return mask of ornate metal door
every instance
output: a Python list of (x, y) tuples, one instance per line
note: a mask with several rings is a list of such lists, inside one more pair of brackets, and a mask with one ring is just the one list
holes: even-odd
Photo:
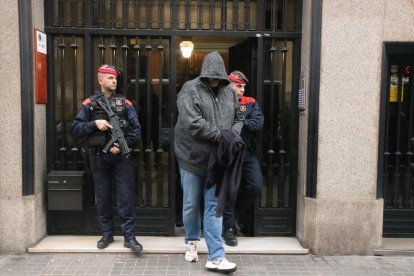
[(381, 132), (380, 145), (379, 182), (383, 184), (379, 191), (383, 193), (384, 203), (384, 214), (383, 235), (386, 237), (414, 237), (414, 160), (413, 156), (414, 142), (414, 87), (413, 83), (414, 75), (414, 59), (413, 44), (393, 44), (391, 43), (385, 46), (388, 54), (387, 59), (388, 64), (385, 69), (384, 82), (385, 80), (385, 91), (383, 101), (384, 110), (383, 121), (382, 119), (384, 132)]
[(229, 52), (229, 64), (230, 70), (240, 70), (246, 74), (250, 81), (247, 94), (256, 98), (265, 116), (265, 122), (263, 130), (257, 134), (256, 138), (258, 159), (261, 165), (264, 183), (261, 196), (257, 201), (256, 206), (252, 206), (250, 214), (249, 233), (255, 236), (295, 235), (296, 212), (297, 138), (298, 132), (297, 127), (297, 81), (293, 72), (298, 69), (300, 52), (298, 48), (299, 42), (294, 40), (279, 40), (274, 38), (258, 39), (251, 39), (231, 48)]

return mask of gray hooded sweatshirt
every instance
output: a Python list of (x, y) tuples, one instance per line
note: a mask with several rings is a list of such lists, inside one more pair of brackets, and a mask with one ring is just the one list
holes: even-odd
[[(235, 130), (239, 135), (243, 124), (238, 118), (239, 102), (234, 92), (228, 87), (229, 81), (225, 68), (223, 59), (218, 52), (212, 52), (205, 56), (202, 65), (200, 76), (192, 80), (186, 82), (177, 97), (178, 117), (175, 129), (175, 152), (179, 166), (185, 170), (205, 176), (206, 175), (209, 153), (212, 147), (213, 143), (218, 142), (221, 135), (221, 130)], [(216, 95), (210, 87), (208, 78), (221, 79)]]

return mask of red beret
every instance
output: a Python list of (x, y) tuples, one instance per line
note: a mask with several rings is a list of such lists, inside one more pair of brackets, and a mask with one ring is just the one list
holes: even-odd
[(228, 75), (229, 80), (236, 83), (246, 84), (248, 81), (248, 80), (245, 75), (241, 72), (237, 70), (236, 70), (232, 72)]
[(98, 70), (99, 73), (110, 74), (114, 75), (114, 76), (118, 77), (118, 72), (115, 68), (114, 66), (108, 65), (105, 64), (105, 65), (100, 66)]

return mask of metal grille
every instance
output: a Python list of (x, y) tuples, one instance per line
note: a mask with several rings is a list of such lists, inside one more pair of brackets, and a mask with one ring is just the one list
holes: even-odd
[(228, 1), (216, 0), (180, 0), (176, 1), (164, 0), (94, 0), (90, 1), (78, 0), (51, 0), (48, 12), (51, 16), (49, 25), (55, 27), (82, 27), (128, 29), (199, 30), (255, 31), (260, 30), (289, 32), (300, 31), (301, 27), (301, 0), (268, 0), (264, 1), (252, 0), (232, 0)]
[[(171, 118), (168, 114), (168, 87), (169, 83), (165, 48), (169, 49), (169, 41), (164, 39), (151, 40), (150, 38), (130, 37), (102, 37), (93, 38), (93, 68), (98, 68), (100, 64), (108, 63), (116, 65), (122, 72), (119, 91), (133, 102), (137, 111), (143, 130), (141, 143), (135, 147), (132, 156), (136, 165), (136, 177), (139, 188), (137, 205), (141, 207), (166, 207), (170, 206), (169, 197), (169, 188), (170, 130)], [(77, 112), (84, 98), (94, 94), (94, 91), (87, 91), (83, 95), (83, 55), (78, 55), (79, 48), (83, 48), (83, 39), (74, 36), (70, 37), (61, 36), (54, 39), (54, 49), (56, 56), (54, 62), (56, 70), (55, 78), (56, 88), (55, 114), (56, 128), (54, 133), (57, 143), (57, 155), (52, 169), (59, 170), (69, 169), (74, 170), (85, 169), (84, 160), (79, 147), (73, 139), (70, 133), (71, 123)], [(98, 90), (97, 82), (94, 81), (95, 91)], [(91, 81), (96, 78), (95, 74), (91, 76)]]
[(260, 207), (292, 207), (292, 197), (293, 199), (291, 185), (292, 181), (291, 177), (296, 170), (291, 168), (290, 151), (290, 144), (291, 139), (290, 130), (290, 121), (292, 109), (292, 76), (288, 66), (292, 66), (292, 58), (293, 46), (292, 42), (282, 41), (277, 41), (273, 39), (266, 42), (265, 62), (267, 62), (264, 80), (264, 98), (263, 109), (266, 117), (263, 134), (263, 165), (264, 187), (262, 193)]
[(264, 184), (261, 195), (254, 212), (254, 236), (275, 236), (294, 235), (295, 231), (297, 162), (297, 129), (293, 126), (297, 126), (297, 88), (292, 73), (298, 65), (294, 58), (294, 51), (298, 51), (293, 41), (270, 39), (265, 39), (263, 45), (263, 72), (262, 87), (258, 86), (258, 90), (263, 94), (258, 93), (257, 97), (262, 104), (262, 108), (265, 115), (265, 124), (258, 143), (259, 148), (258, 152), (261, 163)]
[(72, 36), (60, 36), (54, 38), (53, 43), (55, 56), (53, 68), (54, 68), (54, 89), (55, 93), (54, 104), (55, 113), (54, 122), (55, 130), (53, 133), (54, 139), (52, 139), (56, 144), (55, 161), (52, 169), (59, 170), (69, 169), (74, 170), (79, 170), (84, 168), (83, 163), (81, 159), (80, 148), (75, 144), (70, 131), (71, 127), (71, 123), (78, 110), (78, 104), (83, 98), (84, 79), (83, 74), (83, 38)]
[(413, 152), (414, 140), (413, 136), (414, 110), (414, 86), (413, 82), (414, 76), (413, 68), (414, 64), (414, 57), (412, 44), (388, 43), (385, 48), (388, 54), (386, 59), (388, 64), (384, 71), (383, 75), (386, 85), (383, 85), (385, 99), (382, 99), (382, 106), (386, 113), (382, 113), (382, 130), (380, 138), (380, 158), (379, 168), (381, 168), (379, 174), (381, 186), (379, 186), (379, 195), (382, 193), (384, 200), (384, 214), (383, 235), (386, 237), (414, 237), (414, 170), (414, 156)]
[(178, 1), (178, 18), (179, 20), (178, 29), (209, 30), (257, 30), (257, 1), (213, 1)]
[[(414, 113), (413, 81), (413, 73), (412, 69), (414, 64), (410, 63), (400, 63), (398, 64), (392, 64), (389, 69), (389, 74), (387, 102), (386, 131), (384, 158), (384, 204), (386, 209), (400, 209), (405, 208), (414, 209), (414, 170), (414, 158), (413, 149), (414, 137), (413, 133)], [(391, 72), (391, 68), (395, 68), (396, 72)]]
[(84, 20), (85, 16), (84, 11), (84, 0), (53, 0), (55, 1), (50, 1), (51, 5), (51, 13), (53, 16), (51, 19), (51, 26), (68, 27), (84, 27), (85, 23)]
[(91, 27), (108, 28), (123, 28), (146, 29), (156, 28), (157, 29), (171, 29), (171, 22), (170, 1), (161, 0), (155, 1), (107, 0), (93, 0), (91, 3)]

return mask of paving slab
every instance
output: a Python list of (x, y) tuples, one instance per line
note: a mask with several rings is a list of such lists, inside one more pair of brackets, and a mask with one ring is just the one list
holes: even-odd
[[(27, 253), (23, 254), (10, 255), (0, 266), (0, 275), (10, 276), (71, 275), (94, 275), (98, 276), (105, 275), (174, 275), (178, 276), (187, 275), (198, 275), (202, 276), (219, 275), (204, 268), (207, 259), (205, 254), (199, 254), (200, 261), (191, 263), (185, 261), (183, 254), (155, 254), (109, 253), (105, 254), (87, 253)], [(405, 256), (316, 256), (311, 254), (303, 255), (275, 255), (231, 254), (226, 257), (237, 264), (237, 271), (231, 275), (250, 276), (255, 275), (259, 276), (270, 275), (290, 276), (295, 275), (336, 276), (403, 276), (414, 275), (414, 258)]]
[(11, 256), (7, 255), (0, 254), (0, 267), (5, 263), (7, 262), (10, 257)]

